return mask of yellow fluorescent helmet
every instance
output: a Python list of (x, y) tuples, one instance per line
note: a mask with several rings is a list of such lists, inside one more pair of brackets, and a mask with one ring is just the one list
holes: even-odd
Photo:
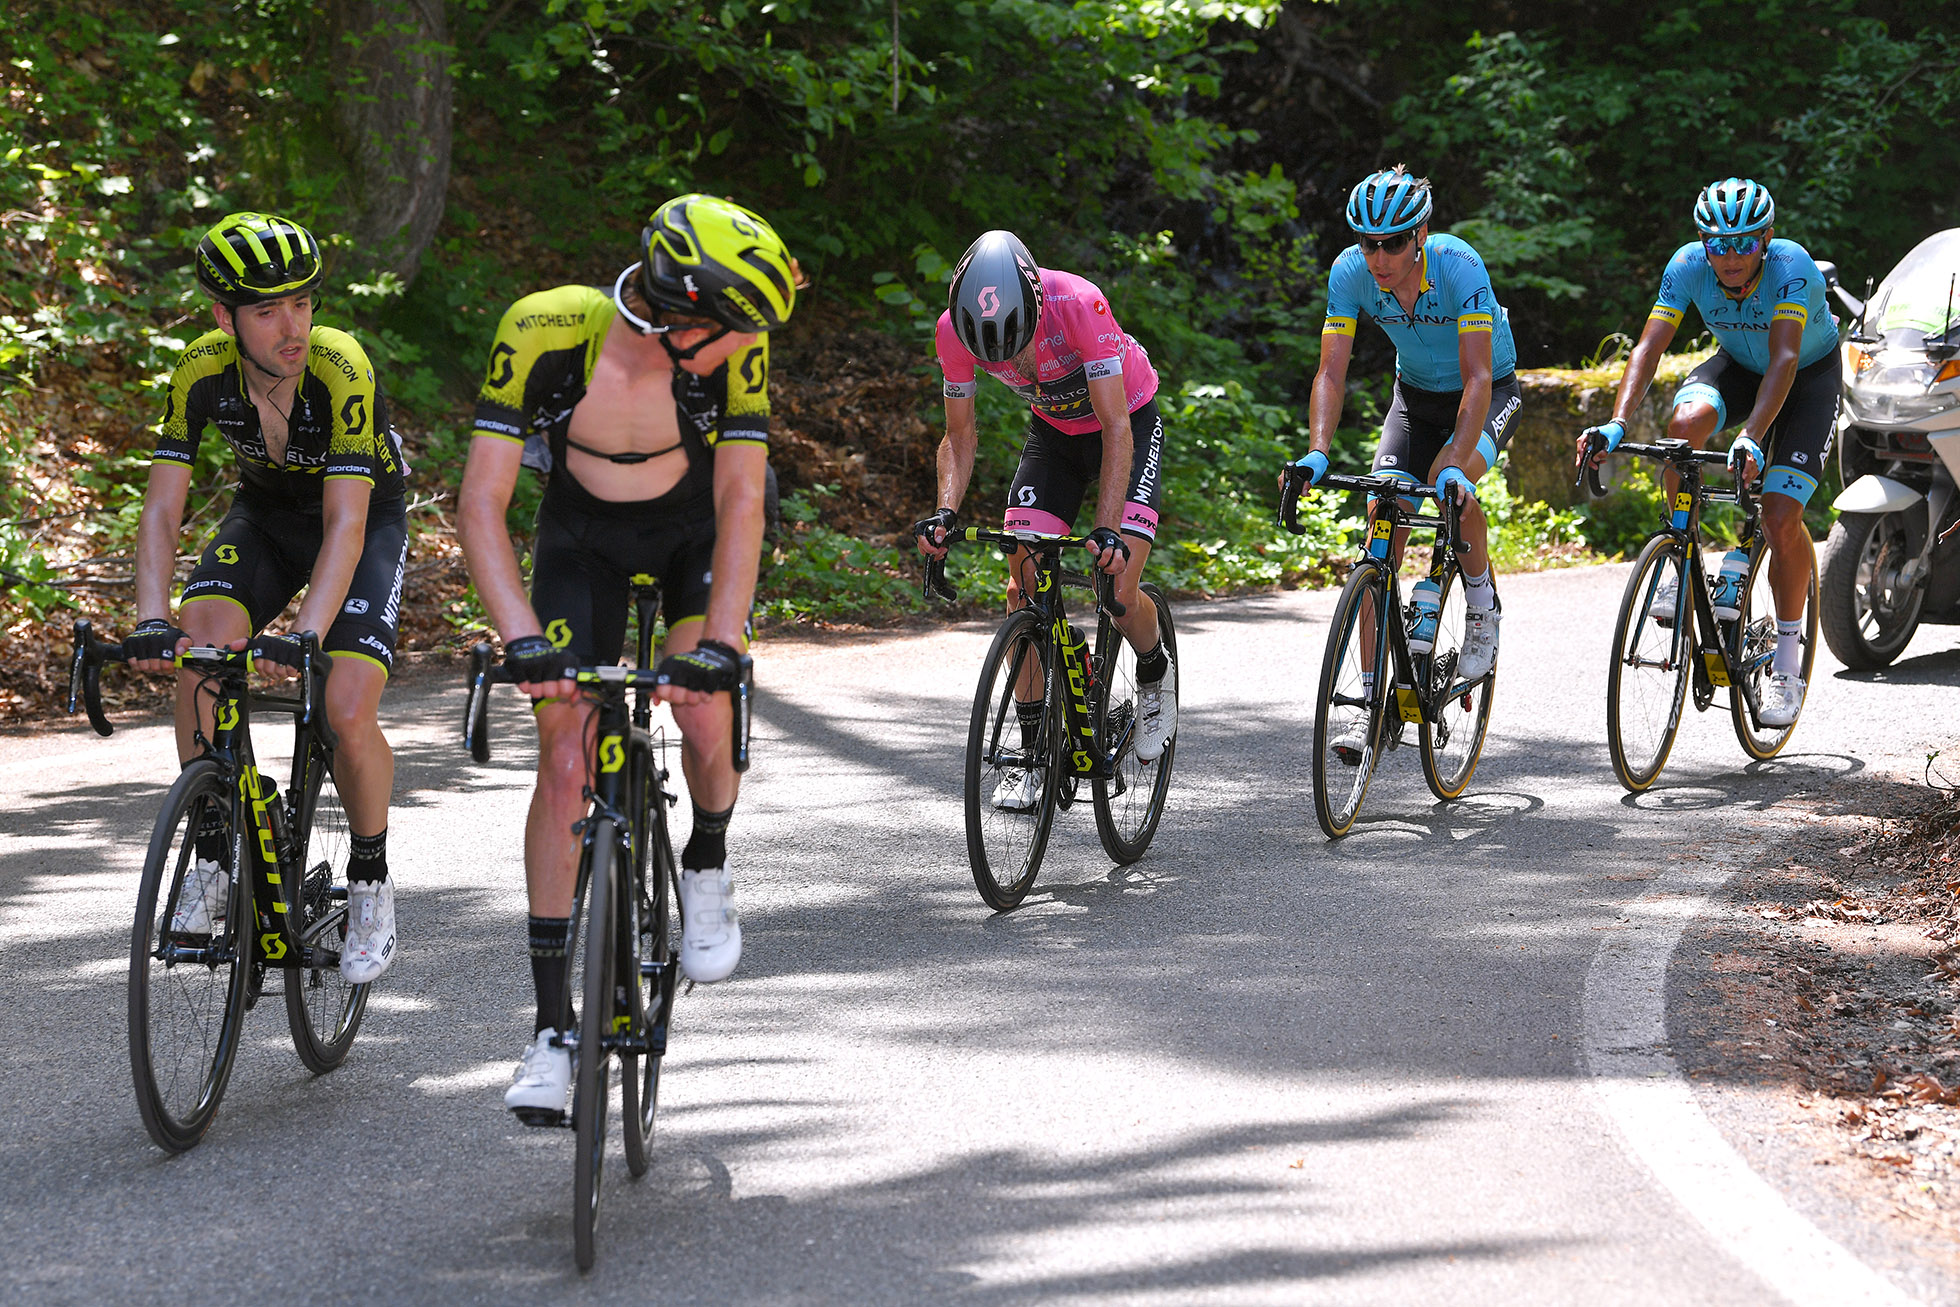
[(304, 227), (287, 219), (263, 213), (249, 211), (230, 214), (208, 231), (197, 247), (195, 258), (197, 280), (205, 292), (220, 302), (234, 307), (305, 292), (316, 288), (323, 279), (323, 264), (318, 242)]
[(773, 330), (788, 321), (794, 306), (798, 270), (784, 243), (766, 220), (729, 200), (697, 193), (676, 197), (659, 206), (644, 229), (638, 283), (641, 294), (651, 307), (707, 317), (734, 331), (753, 333)]

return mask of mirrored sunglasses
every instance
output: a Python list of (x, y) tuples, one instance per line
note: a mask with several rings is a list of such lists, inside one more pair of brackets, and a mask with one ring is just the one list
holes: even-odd
[(1379, 239), (1374, 239), (1364, 235), (1359, 237), (1359, 244), (1364, 255), (1379, 251), (1394, 255), (1406, 249), (1414, 238), (1414, 232), (1405, 232)]
[(1752, 255), (1758, 252), (1766, 243), (1762, 232), (1724, 236), (1704, 236), (1702, 242), (1707, 252), (1713, 255)]

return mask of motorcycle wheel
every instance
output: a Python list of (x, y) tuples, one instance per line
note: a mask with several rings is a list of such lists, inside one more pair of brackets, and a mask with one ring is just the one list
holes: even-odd
[(1925, 596), (1924, 585), (1903, 586), (1898, 575), (1917, 555), (1924, 540), (1926, 507), (1924, 501), (1900, 512), (1884, 514), (1841, 513), (1826, 539), (1820, 557), (1820, 623), (1830, 651), (1851, 671), (1870, 671), (1890, 665), (1909, 643), (1919, 624)]

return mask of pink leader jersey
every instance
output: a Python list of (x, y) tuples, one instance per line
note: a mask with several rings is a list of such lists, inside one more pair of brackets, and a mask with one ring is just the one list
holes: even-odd
[(1144, 348), (1121, 329), (1100, 289), (1080, 275), (1055, 270), (1039, 269), (1044, 298), (1036, 342), (1037, 380), (1032, 386), (1009, 363), (993, 364), (976, 358), (956, 337), (947, 312), (939, 317), (936, 340), (938, 358), (944, 377), (944, 396), (969, 399), (977, 391), (976, 370), (984, 370), (1030, 403), (1033, 413), (1066, 434), (1087, 434), (1101, 428), (1089, 400), (1088, 381), (1120, 374), (1124, 379), (1128, 410), (1133, 413), (1154, 397), (1159, 380)]

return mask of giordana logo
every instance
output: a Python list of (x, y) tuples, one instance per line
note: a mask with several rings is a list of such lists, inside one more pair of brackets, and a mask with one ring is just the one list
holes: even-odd
[(1398, 465), (1398, 457), (1394, 455), (1389, 455), (1380, 458), (1380, 464), (1385, 467), (1393, 467)]
[(1808, 456), (1806, 452), (1802, 451), (1797, 451), (1792, 453), (1791, 458), (1792, 463), (1803, 464), (1808, 461)]
[(364, 598), (354, 597), (346, 601), (343, 611), (350, 614), (365, 614), (369, 609), (369, 602)]
[(1000, 312), (1000, 303), (996, 286), (990, 285), (981, 288), (977, 298), (984, 318), (993, 318)]

